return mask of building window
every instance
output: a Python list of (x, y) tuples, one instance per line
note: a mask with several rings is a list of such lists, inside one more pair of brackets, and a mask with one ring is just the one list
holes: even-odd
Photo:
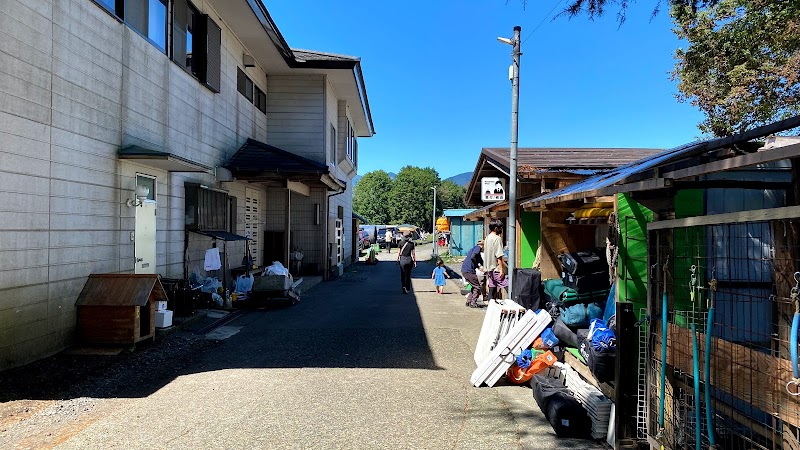
[(347, 159), (351, 162), (355, 163), (356, 139), (354, 130), (349, 120), (347, 122), (347, 138), (346, 153)]
[(257, 109), (266, 115), (266, 96), (264, 92), (256, 86), (254, 86), (254, 93), (253, 102)]
[(149, 190), (147, 200), (156, 201), (156, 178), (148, 175), (136, 174), (136, 186), (146, 186)]
[(254, 85), (253, 81), (241, 70), (243, 69), (237, 67), (237, 91), (241, 94), (260, 111), (266, 115), (266, 94), (261, 89)]
[(122, 20), (132, 28), (151, 42), (163, 52), (166, 53), (167, 45), (167, 0), (98, 0), (99, 4)]
[[(169, 47), (171, 59), (192, 74), (212, 91), (219, 92), (221, 85), (220, 69), (221, 65), (221, 29), (207, 15), (203, 15), (186, 0), (94, 0), (103, 8), (117, 17), (152, 43), (166, 54)], [(171, 40), (167, 37), (171, 28)], [(170, 1), (171, 11), (168, 7)]]
[(335, 164), (337, 163), (337, 147), (336, 130), (333, 124), (330, 124), (329, 155), (329, 159), (330, 163)]
[(195, 47), (195, 43), (200, 37), (200, 30), (202, 21), (202, 17), (197, 9), (190, 3), (185, 0), (174, 0), (172, 13), (173, 21), (172, 59), (178, 64), (199, 79), (203, 77), (201, 63), (202, 58), (198, 58), (193, 62), (193, 58)]

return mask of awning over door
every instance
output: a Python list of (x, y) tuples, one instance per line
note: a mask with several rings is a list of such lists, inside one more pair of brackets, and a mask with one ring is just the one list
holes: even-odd
[(235, 234), (226, 231), (216, 230), (188, 230), (196, 233), (225, 241), (235, 241), (250, 240), (250, 238), (248, 237)]
[(331, 175), (330, 169), (326, 164), (303, 157), (259, 141), (248, 139), (246, 143), (233, 155), (224, 167), (230, 171), (236, 179), (251, 182), (260, 182), (285, 187), (287, 182), (297, 182), (312, 186), (323, 186), (330, 190), (337, 191), (346, 189), (346, 182), (338, 179)]
[(211, 168), (179, 156), (169, 152), (144, 148), (133, 145), (129, 145), (118, 150), (118, 159), (133, 160), (152, 167), (170, 172), (210, 172)]

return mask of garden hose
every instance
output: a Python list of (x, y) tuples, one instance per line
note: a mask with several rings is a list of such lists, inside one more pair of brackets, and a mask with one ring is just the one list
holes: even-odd
[(714, 304), (717, 281), (714, 277), (709, 282), (710, 289), (708, 311), (706, 327), (704, 364), (705, 388), (706, 420), (706, 426), (710, 447), (715, 447), (715, 438), (713, 424), (713, 417), (714, 413), (711, 401), (710, 378), (710, 362), (714, 315)]
[(693, 355), (693, 379), (695, 403), (694, 407), (695, 415), (695, 450), (701, 450), (701, 437), (702, 429), (700, 397), (699, 363), (698, 348), (698, 341), (696, 331), (696, 325), (693, 321), (691, 324)]
[[(795, 272), (794, 277), (796, 284), (791, 290), (791, 299), (795, 306), (795, 312), (793, 318), (790, 336), (790, 353), (793, 375), (793, 379), (788, 382), (786, 386), (786, 390), (790, 395), (795, 396), (800, 395), (798, 388), (800, 384), (800, 367), (798, 367), (798, 332), (800, 328), (800, 272)], [(794, 391), (789, 388), (794, 386)]]

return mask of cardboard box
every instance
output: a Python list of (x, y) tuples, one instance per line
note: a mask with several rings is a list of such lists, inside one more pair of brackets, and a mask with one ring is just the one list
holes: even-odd
[(173, 310), (163, 310), (161, 311), (156, 311), (155, 316), (155, 328), (167, 328), (172, 326), (173, 314)]
[(167, 301), (155, 301), (155, 310), (158, 311), (163, 311), (167, 310)]

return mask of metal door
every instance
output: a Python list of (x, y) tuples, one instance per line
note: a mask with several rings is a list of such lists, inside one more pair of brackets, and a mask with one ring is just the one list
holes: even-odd
[(136, 207), (134, 251), (135, 255), (135, 274), (156, 274), (156, 202), (145, 200), (140, 206)]

